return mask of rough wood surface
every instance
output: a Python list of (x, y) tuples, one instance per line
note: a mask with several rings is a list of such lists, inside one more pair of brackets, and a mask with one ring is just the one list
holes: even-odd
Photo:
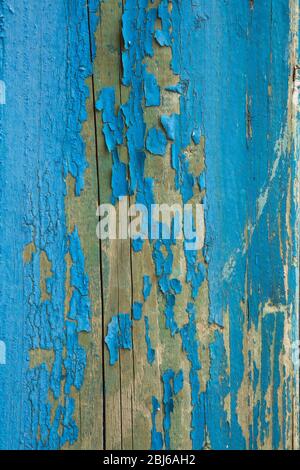
[[(0, 445), (3, 449), (299, 449), (299, 206), (298, 42), (299, 0), (63, 0), (0, 0)], [(203, 250), (188, 252), (184, 240), (98, 240), (96, 233), (98, 204), (113, 203), (118, 211), (124, 195), (133, 203), (164, 204), (204, 203), (205, 241)], [(147, 138), (153, 127), (163, 139), (161, 156)], [(123, 335), (116, 361), (108, 348)]]

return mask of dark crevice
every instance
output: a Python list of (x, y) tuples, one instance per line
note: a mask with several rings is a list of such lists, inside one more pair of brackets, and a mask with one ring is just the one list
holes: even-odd
[[(119, 389), (120, 411), (120, 421), (121, 443), (121, 450), (125, 450), (123, 448), (123, 416), (122, 412), (123, 408), (122, 393), (122, 364), (121, 351), (119, 351), (119, 381), (120, 385)], [(119, 76), (119, 100), (122, 105), (121, 83), (121, 76)], [(118, 312), (120, 312), (119, 291), (119, 278), (118, 281)], [(119, 238), (118, 250), (119, 248), (121, 251), (121, 257), (122, 255), (122, 240), (121, 242)], [(117, 277), (119, 274), (119, 263), (117, 263)], [(122, 34), (121, 29), (119, 32), (119, 37), (121, 42)], [(119, 73), (121, 73), (121, 65), (119, 68)], [(121, 51), (119, 57), (121, 58)], [(118, 255), (118, 259), (119, 261), (119, 257)], [(119, 325), (119, 329), (120, 331), (120, 327)]]
[[(124, 49), (124, 41), (122, 31), (122, 19), (124, 12), (124, 0), (122, 0), (122, 16), (120, 21), (119, 40), (119, 55), (120, 59), (119, 76), (119, 88), (120, 102), (122, 106), (123, 104), (122, 89), (123, 65), (121, 58), (122, 58), (122, 52)], [(132, 443), (132, 449), (134, 449), (134, 415), (133, 411), (135, 392), (135, 371), (134, 344), (133, 327), (132, 329), (132, 359), (133, 379), (131, 399), (131, 423), (132, 437), (131, 435)], [(134, 297), (133, 276), (133, 264), (132, 249), (133, 251), (131, 236), (130, 238), (130, 245), (129, 249), (130, 263), (130, 270), (131, 292), (131, 312), (130, 310), (131, 321), (133, 321), (132, 312), (133, 301)], [(131, 204), (131, 198), (129, 194), (128, 199), (130, 207)], [(130, 181), (130, 174), (128, 174), (128, 181)], [(120, 393), (122, 393), (122, 389), (120, 389)]]
[[(100, 237), (99, 242), (99, 259), (100, 263), (99, 268), (100, 285), (101, 305), (102, 313), (101, 311), (102, 321), (101, 329), (102, 355), (102, 393), (103, 407), (102, 411), (103, 417), (102, 429), (103, 435), (103, 449), (106, 450), (106, 404), (105, 381), (105, 362), (104, 358), (105, 344), (105, 325), (104, 321), (105, 317), (104, 312), (104, 303), (103, 280), (102, 242)], [(98, 208), (100, 205), (101, 196), (100, 191), (100, 164), (98, 154), (97, 124), (96, 113), (96, 97), (94, 76), (94, 72), (92, 71), (91, 79), (92, 83), (93, 116), (94, 124), (95, 146), (95, 155), (97, 171), (97, 188)], [(90, 11), (89, 0), (87, 0), (88, 29), (89, 33), (90, 57), (93, 68), (92, 34), (90, 20)], [(100, 6), (99, 8), (99, 16), (100, 14)]]

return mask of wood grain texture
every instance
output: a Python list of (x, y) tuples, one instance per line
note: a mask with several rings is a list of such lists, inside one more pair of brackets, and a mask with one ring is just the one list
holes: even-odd
[[(43, 0), (0, 0), (0, 79), (5, 85), (6, 100), (1, 87), (0, 114), (0, 367), (0, 449), (299, 449), (299, 88), (298, 42), (299, 0), (244, 1), (240, 0)], [(189, 251), (185, 240), (97, 240), (98, 204), (113, 204), (118, 213), (127, 196), (130, 204), (204, 204), (205, 242), (202, 250)], [(153, 128), (162, 139), (163, 152), (155, 151), (159, 142), (148, 140)], [(114, 340), (118, 342), (116, 360), (109, 349)]]

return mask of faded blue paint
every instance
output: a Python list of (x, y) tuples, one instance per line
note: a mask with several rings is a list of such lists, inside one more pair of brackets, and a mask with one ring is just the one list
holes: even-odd
[[(213, 401), (213, 388), (208, 387), (206, 402), (222, 402), (229, 389), (231, 396), (231, 415), (230, 430), (222, 409), (206, 410), (206, 417), (210, 440), (214, 448), (244, 448), (246, 444), (237, 416), (237, 396), (244, 375), (243, 342), (244, 314), (240, 306), (245, 294), (246, 267), (248, 262), (248, 286), (250, 327), (252, 319), (258, 325), (258, 315), (262, 315), (259, 305), (264, 305), (271, 299), (272, 304), (294, 304), (296, 284), (296, 270), (291, 267), (291, 258), (288, 259), (289, 268), (290, 298), (286, 300), (283, 283), (284, 276), (284, 262), (280, 255), (280, 235), (286, 241), (288, 237), (285, 222), (289, 167), (293, 170), (292, 155), (284, 155), (277, 164), (276, 142), (283, 136), (283, 128), (287, 122), (288, 83), (289, 71), (288, 53), (290, 20), (288, 2), (256, 2), (252, 11), (247, 2), (234, 1), (229, 3), (205, 1), (194, 4), (188, 1), (173, 2), (172, 17), (172, 70), (180, 75), (180, 83), (187, 83), (187, 88), (181, 96), (180, 127), (183, 131), (180, 144), (176, 148), (185, 148), (191, 136), (195, 143), (199, 140), (199, 126), (205, 138), (206, 238), (205, 256), (208, 267), (208, 278), (211, 322), (223, 326), (223, 314), (228, 308), (230, 325), (230, 390), (224, 370), (219, 369), (220, 376)], [(177, 173), (183, 167), (191, 189), (192, 187), (189, 171), (178, 151), (172, 151), (173, 166)], [(224, 349), (220, 346), (215, 348), (211, 365), (212, 378), (223, 359)], [(252, 101), (251, 117), (252, 137), (247, 136), (246, 94)], [(268, 187), (266, 205), (260, 214), (259, 197)], [(192, 195), (185, 183), (181, 188), (184, 202)], [(221, 433), (209, 422), (217, 417), (223, 424)], [(197, 54), (185, 53), (182, 45), (191, 44)], [(247, 228), (250, 247), (245, 249), (246, 243), (244, 235)], [(294, 229), (296, 221), (293, 209), (290, 222)], [(282, 226), (278, 230), (278, 209), (281, 213)], [(194, 283), (193, 296), (198, 297), (198, 287)], [(222, 70), (221, 78), (216, 81), (216, 70)], [(272, 85), (272, 96), (268, 94), (268, 84)], [(258, 50), (260, 54), (253, 54), (253, 50)], [(275, 234), (270, 241), (270, 232)], [(280, 21), (271, 20), (278, 16)]]
[(156, 397), (152, 397), (152, 410), (151, 417), (152, 421), (151, 440), (151, 450), (162, 450), (163, 448), (163, 438), (162, 433), (157, 431), (156, 421), (156, 417), (159, 410), (160, 412), (160, 406), (159, 402)]
[(113, 161), (111, 185), (112, 189), (112, 202), (115, 203), (121, 197), (127, 195), (129, 191), (127, 179), (127, 172), (126, 165), (120, 161), (117, 146), (123, 143), (124, 139), (124, 126), (123, 117), (121, 111), (119, 111), (116, 117), (115, 112), (115, 92), (113, 88), (104, 88), (101, 92), (96, 104), (96, 108), (98, 111), (102, 111), (103, 128), (102, 128), (107, 148), (112, 154)]
[(229, 417), (225, 409), (225, 398), (230, 391), (230, 384), (227, 372), (227, 362), (223, 336), (218, 330), (214, 335), (214, 340), (210, 347), (210, 358), (211, 362), (210, 373), (210, 378), (207, 386), (207, 390), (205, 400), (205, 417), (209, 438), (212, 448), (216, 450), (229, 449), (233, 448), (238, 449), (243, 448), (244, 444), (236, 444), (234, 440), (231, 447), (231, 433)]
[(262, 325), (262, 334), (264, 338), (264, 342), (262, 346), (261, 358), (262, 362), (261, 375), (261, 395), (260, 418), (261, 423), (260, 434), (260, 440), (263, 442), (270, 432), (269, 425), (267, 418), (268, 412), (266, 398), (266, 394), (271, 383), (272, 365), (271, 367), (272, 353), (272, 346), (274, 339), (275, 317), (271, 314), (270, 314), (263, 318)]
[(150, 335), (150, 331), (149, 320), (148, 316), (146, 316), (144, 317), (145, 327), (145, 338), (147, 349), (147, 357), (148, 363), (152, 365), (155, 359), (155, 351), (152, 347)]
[(170, 369), (163, 373), (162, 379), (164, 391), (163, 396), (164, 420), (163, 418), (164, 437), (165, 449), (168, 450), (171, 448), (170, 438), (171, 420), (171, 415), (174, 409), (173, 392), (173, 386), (172, 382), (174, 378), (174, 371)]
[(199, 450), (203, 448), (205, 441), (205, 435), (204, 430), (205, 426), (204, 405), (204, 394), (200, 392), (199, 372), (201, 369), (201, 365), (199, 357), (199, 341), (197, 338), (196, 315), (196, 309), (194, 304), (189, 303), (187, 307), (187, 312), (189, 316), (189, 322), (182, 328), (180, 332), (182, 340), (182, 347), (187, 356), (187, 358), (190, 364), (190, 370), (189, 377), (191, 389), (191, 403), (192, 407), (191, 424), (191, 433), (190, 433), (193, 449), (197, 449)]
[[(191, 441), (194, 449), (201, 449), (209, 442), (214, 449), (244, 449), (247, 443), (238, 419), (238, 396), (245, 373), (245, 359), (250, 369), (253, 391), (261, 395), (253, 405), (253, 418), (249, 421), (250, 448), (257, 448), (272, 434), (272, 447), (285, 446), (291, 423), (279, 422), (279, 384), (283, 382), (282, 409), (289, 414), (292, 408), (291, 383), (279, 359), (283, 349), (284, 315), (289, 312), (293, 328), (293, 341), (299, 340), (296, 301), (298, 271), (293, 261), (298, 255), (296, 206), (287, 202), (295, 199), (294, 188), (288, 193), (289, 178), (295, 179), (297, 170), (293, 147), (289, 150), (283, 141), (287, 114), (289, 63), (289, 6), (286, 0), (255, 2), (252, 9), (247, 1), (177, 0), (162, 0), (156, 9), (148, 0), (127, 0), (124, 5), (122, 28), (124, 47), (122, 54), (123, 84), (130, 88), (128, 101), (116, 110), (114, 88), (101, 89), (96, 107), (102, 114), (104, 139), (112, 157), (112, 200), (116, 205), (119, 197), (129, 194), (148, 207), (155, 202), (156, 180), (145, 176), (146, 151), (163, 156), (169, 140), (175, 187), (184, 203), (190, 202), (197, 188), (204, 192), (206, 231), (204, 262), (200, 262), (196, 252), (184, 250), (191, 301), (187, 306), (187, 323), (179, 329), (175, 317), (176, 297), (182, 290), (180, 282), (172, 277), (174, 239), (151, 242), (159, 295), (163, 301), (166, 324), (172, 337), (180, 338), (190, 367), (189, 380), (191, 388)], [(91, 37), (90, 44), (86, 1), (29, 2), (0, 0), (0, 13), (5, 28), (0, 23), (0, 79), (7, 81), (7, 105), (1, 105), (0, 242), (0, 339), (6, 347), (7, 364), (0, 367), (0, 376), (3, 398), (0, 405), (0, 448), (54, 449), (77, 440), (79, 432), (74, 416), (75, 400), (70, 396), (71, 388), (80, 389), (84, 380), (86, 354), (78, 339), (78, 332), (90, 330), (90, 309), (87, 278), (78, 231), (67, 234), (64, 201), (66, 193), (65, 177), (71, 172), (75, 180), (75, 195), (84, 190), (85, 148), (79, 132), (86, 117), (85, 102), (88, 91), (84, 81), (91, 72), (91, 58), (96, 52), (93, 36), (97, 22), (97, 0), (89, 0)], [(146, 129), (144, 106), (158, 106), (161, 100), (158, 77), (148, 72), (144, 60), (154, 55), (154, 40), (162, 47), (170, 47), (172, 54), (170, 66), (179, 83), (165, 88), (179, 95), (179, 113), (160, 117), (162, 129)], [(201, 384), (200, 339), (197, 329), (198, 315), (196, 302), (205, 279), (209, 289), (209, 320), (215, 331), (209, 348), (210, 366), (208, 382)], [(117, 362), (120, 348), (132, 349), (132, 324), (129, 314), (117, 314), (109, 322), (106, 340), (112, 365)], [(183, 388), (183, 375), (169, 369), (162, 375), (165, 449), (172, 448), (171, 436), (173, 397)], [(262, 329), (261, 368), (255, 363), (253, 355), (243, 357), (244, 331)], [(198, 146), (202, 135), (205, 139), (205, 171), (194, 175), (185, 152), (191, 145)], [(55, 352), (51, 371), (45, 363), (30, 369), (29, 351), (38, 349)], [(52, 274), (46, 282), (49, 299), (41, 301), (40, 260), (42, 251), (48, 256)], [(71, 276), (72, 296), (66, 320), (64, 314), (67, 253), (72, 259)], [(162, 435), (156, 431), (157, 399), (152, 399), (152, 447), (159, 450), (163, 446)], [(145, 317), (146, 341), (150, 363), (154, 355), (150, 340), (148, 317)], [(25, 247), (31, 242), (35, 248), (30, 260), (23, 266), (22, 256)], [(224, 343), (224, 312), (229, 322), (229, 358)], [(120, 162), (119, 145), (128, 145), (129, 163)], [(144, 301), (149, 297), (152, 285), (149, 276), (144, 276)], [(135, 302), (132, 313), (135, 320), (142, 318), (142, 304)], [(272, 386), (272, 421), (268, 417), (267, 394)], [(262, 314), (267, 303), (279, 308), (276, 314)], [(143, 239), (132, 242), (134, 251), (143, 250)], [(225, 408), (225, 400), (230, 393), (230, 418)], [(52, 391), (57, 405), (54, 411), (48, 392)], [(66, 372), (65, 388), (61, 391), (63, 367)], [(285, 225), (288, 212), (291, 231)], [(157, 17), (161, 20), (159, 29), (155, 26)], [(290, 287), (285, 291), (284, 279)]]
[(145, 100), (145, 104), (147, 107), (152, 106), (159, 106), (160, 104), (160, 89), (157, 83), (156, 77), (152, 74), (145, 72), (144, 87)]
[(77, 228), (75, 227), (74, 231), (70, 234), (69, 239), (70, 248), (69, 249), (72, 261), (71, 274), (71, 286), (73, 287), (73, 291), (70, 303), (70, 309), (68, 317), (72, 320), (76, 320), (77, 324), (77, 331), (80, 332), (84, 331), (88, 333), (91, 329), (90, 325), (91, 311), (89, 296), (89, 286), (88, 277), (85, 273), (84, 264), (84, 257)]
[(157, 155), (164, 156), (166, 151), (167, 140), (164, 134), (161, 130), (155, 128), (151, 128), (148, 133), (146, 141), (146, 147), (149, 152), (155, 155)]
[[(251, 11), (246, 2), (233, 1), (226, 5), (205, 1), (201, 4), (201, 15), (205, 12), (208, 18), (206, 26), (200, 29), (199, 40), (207, 46), (196, 59), (200, 62), (205, 61), (205, 74), (201, 73), (198, 82), (202, 98), (203, 120), (202, 124), (206, 139), (206, 253), (210, 298), (210, 321), (223, 326), (223, 311), (229, 310), (230, 334), (231, 447), (244, 448), (245, 442), (237, 417), (237, 395), (244, 374), (243, 347), (243, 331), (244, 315), (239, 304), (245, 295), (246, 268), (248, 270), (247, 284), (249, 328), (254, 321), (256, 328), (261, 321), (262, 307), (269, 301), (275, 305), (293, 305), (296, 287), (295, 270), (291, 265), (292, 253), (280, 254), (280, 238), (287, 241), (288, 235), (285, 221), (289, 168), (293, 171), (292, 155), (283, 150), (276, 153), (276, 142), (282, 138), (287, 119), (289, 64), (288, 54), (290, 18), (288, 2), (257, 2)], [(263, 405), (265, 399), (263, 394), (260, 412), (262, 422), (253, 422), (253, 432), (264, 440), (267, 433)], [(289, 265), (289, 299), (285, 298), (284, 281), (284, 262), (285, 256)], [(216, 67), (221, 67), (223, 80), (215, 80)], [(260, 373), (264, 384), (268, 373), (264, 364)], [(262, 338), (263, 345), (271, 331), (267, 327)], [(290, 221), (294, 229), (296, 221), (293, 212)], [(222, 44), (222, 56), (219, 46), (219, 40)], [(282, 223), (278, 227), (278, 214)], [(227, 114), (230, 109), (230, 117), (223, 119)], [(271, 96), (268, 88), (270, 84), (272, 88)], [(248, 110), (246, 106), (246, 96), (248, 96)], [(224, 447), (228, 438), (224, 435)], [(277, 413), (275, 405), (272, 412)], [(232, 54), (233, 49), (239, 53)]]
[[(228, 377), (224, 360), (224, 340), (222, 330), (216, 332), (211, 348), (211, 376), (204, 394), (199, 394), (200, 384), (196, 371), (200, 369), (195, 307), (191, 302), (187, 307), (189, 322), (181, 331), (183, 346), (191, 364), (190, 378), (192, 393), (191, 437), (195, 448), (202, 448), (208, 439), (215, 448), (245, 448), (247, 443), (237, 416), (238, 395), (245, 372), (243, 345), (245, 318), (242, 303), (247, 295), (248, 321), (246, 325), (249, 329), (254, 321), (256, 329), (262, 313), (259, 306), (271, 301), (274, 305), (292, 303), (297, 283), (295, 269), (289, 269), (290, 299), (285, 299), (283, 261), (280, 255), (280, 240), (287, 242), (287, 228), (283, 224), (287, 198), (289, 158), (278, 158), (276, 143), (283, 135), (283, 127), (287, 121), (288, 78), (289, 74), (288, 51), (290, 22), (288, 5), (282, 1), (260, 3), (251, 8), (248, 2), (226, 2), (206, 0), (193, 2), (189, 0), (160, 1), (157, 11), (148, 1), (126, 0), (122, 28), (125, 47), (122, 57), (124, 69), (123, 83), (130, 88), (129, 101), (122, 106), (127, 128), (126, 134), (129, 157), (129, 178), (131, 190), (136, 192), (138, 201), (149, 201), (155, 199), (155, 181), (151, 180), (151, 197), (145, 198), (146, 179), (144, 175), (145, 148), (154, 154), (165, 155), (167, 138), (171, 143), (171, 165), (175, 172), (175, 188), (180, 192), (183, 204), (190, 201), (197, 186), (206, 193), (204, 198), (206, 227), (205, 247), (203, 251), (205, 263), (198, 261), (198, 252), (185, 250), (187, 270), (186, 281), (190, 286), (192, 300), (197, 301), (202, 283), (207, 279), (209, 290), (209, 322), (223, 328), (225, 310), (229, 316), (229, 355), (230, 371)], [(143, 103), (148, 78), (144, 73), (144, 58), (153, 55), (151, 35), (161, 47), (172, 47), (171, 67), (179, 83), (165, 88), (179, 95), (180, 113), (159, 117), (166, 136), (158, 129), (147, 129), (144, 118)], [(178, 286), (171, 284), (173, 261), (172, 247), (176, 241), (160, 239), (152, 244), (157, 282), (165, 304), (166, 325), (173, 337), (179, 333), (174, 314)], [(185, 151), (190, 145), (199, 145), (201, 136), (205, 137), (205, 172), (193, 175)], [(260, 404), (255, 404), (254, 422), (250, 424), (253, 446), (260, 426), (260, 435), (264, 438), (263, 425), (256, 420), (258, 408), (261, 418), (264, 412)], [(224, 410), (224, 399), (230, 393), (230, 421)], [(265, 371), (256, 369), (253, 379), (257, 385)], [(278, 424), (275, 417), (274, 446), (278, 441)], [(161, 19), (160, 27), (154, 31), (153, 20), (157, 16)], [(279, 230), (277, 215), (280, 207), (282, 225)], [(295, 227), (295, 207), (291, 214), (291, 224)], [(165, 417), (166, 436), (168, 441), (169, 422)], [(284, 249), (284, 256), (289, 256), (289, 266), (293, 255)], [(266, 271), (266, 258), (273, 268)], [(274, 269), (279, 274), (279, 282), (273, 275)], [(157, 79), (150, 77), (155, 90)], [(170, 400), (166, 398), (166, 409), (170, 408)], [(275, 236), (270, 240), (270, 226)], [(215, 402), (219, 403), (217, 410), (212, 408)], [(269, 84), (274, 88), (269, 97)], [(272, 21), (278, 13), (280, 21)], [(217, 70), (223, 71), (216, 79)], [(143, 24), (150, 25), (146, 32)], [(223, 425), (220, 433), (218, 423)], [(282, 349), (279, 344), (277, 354)]]
[(275, 322), (274, 346), (273, 371), (273, 390), (272, 403), (273, 407), (272, 420), (272, 449), (279, 449), (280, 443), (280, 438), (282, 434), (281, 425), (281, 421), (285, 421), (279, 418), (279, 398), (278, 394), (281, 381), (280, 370), (280, 354), (282, 350), (283, 346), (284, 326), (284, 312), (277, 312)]
[(112, 317), (107, 329), (107, 334), (105, 338), (105, 342), (108, 348), (110, 356), (110, 365), (114, 365), (118, 361), (119, 357), (119, 349), (125, 349), (129, 350), (132, 349), (132, 322), (130, 318), (129, 314), (124, 313), (120, 313), (117, 315)]
[(184, 384), (184, 374), (182, 370), (180, 370), (174, 377), (174, 394), (177, 395), (180, 393), (183, 388)]
[(164, 417), (163, 421), (164, 437), (164, 441), (165, 449), (167, 450), (171, 449), (170, 433), (171, 427), (171, 416), (174, 410), (174, 402), (173, 397), (178, 394), (179, 394), (183, 387), (184, 381), (183, 371), (181, 370), (176, 374), (172, 369), (168, 369), (163, 373), (162, 378), (164, 392), (163, 395), (163, 405)]
[(161, 29), (157, 29), (155, 32), (155, 38), (160, 45), (163, 46), (170, 46), (171, 44), (171, 38), (170, 29), (172, 25), (169, 14), (168, 13), (168, 4), (169, 4), (168, 0), (162, 0), (159, 5), (158, 10), (158, 16), (161, 20)]
[[(0, 42), (1, 77), (6, 81), (6, 107), (1, 106), (0, 209), (1, 219), (0, 290), (0, 338), (4, 340), (7, 348), (7, 363), (0, 368), (1, 397), (0, 414), (0, 449), (55, 449), (76, 441), (80, 432), (74, 418), (75, 400), (70, 396), (72, 387), (79, 390), (84, 382), (86, 354), (78, 339), (78, 331), (90, 331), (90, 311), (88, 295), (88, 282), (77, 230), (68, 235), (65, 218), (66, 175), (70, 172), (75, 179), (74, 192), (78, 195), (84, 190), (84, 174), (86, 167), (85, 146), (80, 135), (83, 122), (86, 118), (85, 102), (89, 92), (84, 80), (92, 73), (91, 65), (88, 14), (85, 0), (74, 2), (0, 0), (1, 27)], [(67, 267), (65, 257), (68, 253), (72, 256), (71, 283), (74, 288), (68, 321), (64, 316), (66, 271)], [(54, 352), (54, 362), (50, 368), (45, 364), (30, 368), (29, 356), (38, 349)], [(42, 253), (48, 257), (52, 274), (46, 281), (47, 299), (42, 301), (40, 285), (40, 260)], [(95, 13), (98, 2), (92, 0), (90, 13), (92, 38), (98, 21)], [(23, 251), (31, 243), (34, 249), (30, 260), (23, 264)], [(66, 372), (66, 381), (63, 389), (63, 366)], [(92, 40), (91, 48), (95, 54), (95, 45)], [(52, 390), (54, 401), (49, 398)]]
[(134, 302), (133, 304), (132, 311), (132, 315), (134, 320), (141, 320), (143, 311), (142, 312), (143, 304), (139, 302)]
[(176, 302), (176, 294), (180, 292), (179, 284), (170, 279), (170, 275), (172, 274), (173, 263), (174, 255), (173, 257), (172, 247), (175, 243), (174, 237), (169, 240), (165, 239), (159, 240), (154, 243), (152, 255), (155, 265), (155, 272), (158, 279), (158, 285), (160, 290), (164, 296), (165, 302), (165, 309), (164, 311), (166, 319), (166, 326), (170, 331), (172, 336), (179, 332), (175, 317), (174, 309)]
[(141, 237), (137, 237), (132, 240), (132, 247), (135, 252), (141, 252), (143, 247), (144, 241)]
[(170, 287), (174, 294), (180, 294), (182, 291), (182, 285), (180, 281), (180, 280), (173, 278), (170, 282)]
[(146, 275), (144, 275), (143, 278), (143, 295), (145, 302), (150, 295), (152, 287), (152, 284), (150, 276)]
[(178, 120), (178, 118), (179, 116), (175, 114), (171, 114), (170, 116), (162, 115), (161, 118), (161, 123), (164, 128), (165, 131), (168, 138), (168, 139), (173, 140), (175, 139), (176, 127)]

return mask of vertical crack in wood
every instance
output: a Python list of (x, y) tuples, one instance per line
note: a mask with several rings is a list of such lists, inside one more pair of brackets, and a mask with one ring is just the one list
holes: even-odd
[[(101, 331), (102, 359), (101, 357), (102, 365), (102, 410), (103, 420), (102, 424), (103, 442), (103, 450), (106, 450), (106, 402), (105, 379), (105, 362), (104, 358), (105, 344), (104, 316), (105, 314), (104, 310), (105, 306), (104, 301), (103, 282), (102, 244), (101, 238), (99, 238), (99, 261), (100, 259), (99, 268), (100, 287), (101, 305)], [(91, 77), (92, 85), (93, 114), (93, 115), (95, 146), (95, 155), (97, 171), (97, 196), (98, 198), (97, 203), (99, 208), (101, 203), (100, 192), (100, 164), (98, 154), (97, 120), (96, 113), (96, 95), (94, 77), (93, 62), (92, 39), (91, 35), (90, 12), (90, 5), (89, 0), (87, 0), (88, 28), (89, 32), (90, 54), (92, 66), (92, 73)], [(101, 2), (99, 6), (98, 14), (100, 15)]]

